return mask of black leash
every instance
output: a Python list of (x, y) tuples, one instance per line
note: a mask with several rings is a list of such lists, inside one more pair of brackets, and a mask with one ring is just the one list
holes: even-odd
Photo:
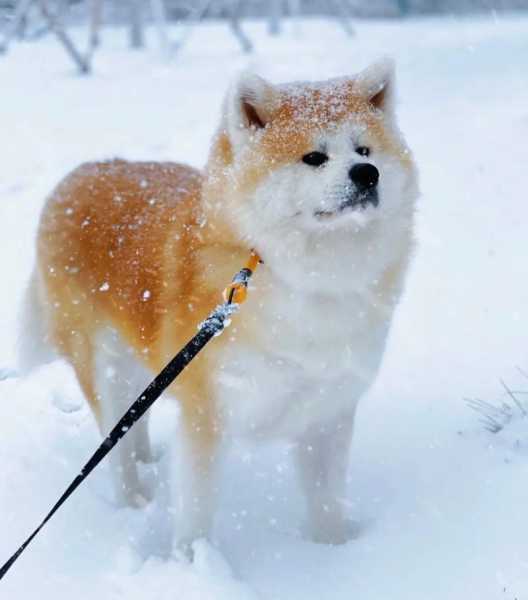
[(131, 427), (139, 420), (175, 379), (189, 364), (214, 336), (219, 335), (224, 329), (229, 318), (239, 308), (235, 302), (244, 301), (246, 288), (254, 269), (260, 260), (253, 252), (247, 266), (234, 276), (233, 283), (225, 290), (226, 301), (220, 305), (200, 324), (198, 332), (185, 346), (164, 368), (133, 403), (85, 465), (36, 529), (0, 569), (0, 581), (19, 557), (54, 514), (113, 448), (126, 434)]

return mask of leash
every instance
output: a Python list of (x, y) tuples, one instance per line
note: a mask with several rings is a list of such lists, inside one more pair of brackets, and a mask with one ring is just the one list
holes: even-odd
[(113, 448), (126, 434), (131, 427), (141, 418), (166, 389), (213, 337), (220, 335), (228, 322), (230, 316), (238, 310), (239, 305), (246, 300), (248, 283), (258, 264), (262, 262), (257, 253), (252, 251), (246, 266), (235, 275), (231, 283), (223, 292), (224, 303), (217, 306), (206, 319), (199, 326), (198, 332), (162, 370), (133, 403), (85, 465), (36, 529), (0, 569), (0, 580), (4, 577), (11, 567), (54, 514)]

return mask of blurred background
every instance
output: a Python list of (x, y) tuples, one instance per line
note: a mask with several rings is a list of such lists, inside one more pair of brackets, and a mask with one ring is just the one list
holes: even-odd
[[(137, 49), (145, 45), (144, 27), (151, 23), (156, 26), (161, 50), (166, 57), (172, 56), (183, 43), (191, 28), (210, 20), (226, 20), (244, 51), (249, 52), (254, 48), (251, 39), (241, 28), (241, 24), (245, 19), (264, 18), (268, 20), (268, 32), (277, 36), (281, 31), (283, 18), (322, 17), (336, 18), (347, 33), (353, 34), (352, 18), (404, 18), (417, 15), (459, 15), (471, 13), (494, 13), (528, 8), (528, 0), (242, 0), (112, 0), (0, 0), (0, 23), (3, 27), (3, 37), (0, 41), (0, 50), (5, 52), (12, 41), (37, 39), (49, 32), (53, 32), (82, 72), (90, 72), (92, 54), (100, 43), (102, 31), (106, 25), (128, 24), (130, 46)], [(76, 46), (67, 33), (68, 25), (80, 25), (85, 24), (90, 30), (89, 50), (84, 52)], [(169, 29), (172, 24), (179, 24), (183, 31), (177, 39), (171, 39)]]
[[(379, 377), (359, 406), (347, 505), (350, 518), (359, 523), (359, 537), (342, 547), (316, 546), (301, 538), (302, 507), (291, 467), (291, 445), (260, 449), (237, 447), (230, 458), (217, 532), (219, 551), (201, 544), (195, 563), (157, 558), (171, 528), (164, 488), (144, 511), (121, 511), (112, 504), (111, 485), (104, 465), (0, 584), (0, 599), (167, 600), (351, 600), (521, 600), (528, 598), (527, 509), (528, 429), (528, 201), (527, 141), (528, 137), (528, 0), (217, 0), (186, 2), (175, 0), (0, 0), (0, 406), (0, 515), (0, 564), (27, 534), (100, 440), (70, 367), (58, 360), (23, 377), (17, 375), (18, 310), (35, 257), (34, 239), (40, 212), (50, 190), (72, 169), (83, 162), (118, 156), (130, 160), (170, 160), (203, 167), (219, 120), (222, 98), (239, 71), (250, 68), (275, 83), (353, 75), (385, 54), (396, 59), (397, 117), (418, 164), (421, 192), (416, 221), (416, 248), (404, 295), (395, 317)], [(167, 480), (178, 455), (170, 452), (176, 419), (174, 405), (163, 401), (153, 410), (152, 435), (160, 460), (145, 476)]]

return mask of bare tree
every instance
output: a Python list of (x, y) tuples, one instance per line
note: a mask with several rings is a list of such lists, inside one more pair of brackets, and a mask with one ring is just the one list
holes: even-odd
[(241, 11), (243, 0), (231, 0), (231, 1), (228, 7), (228, 16), (230, 25), (234, 34), (237, 38), (244, 52), (252, 52), (253, 46), (250, 40), (243, 31), (240, 26)]
[(144, 47), (143, 23), (142, 19), (141, 0), (129, 0), (130, 34), (130, 46), (135, 49)]
[(407, 15), (409, 12), (410, 7), (409, 4), (409, 0), (397, 0), (398, 7), (401, 15)]
[(89, 56), (84, 56), (76, 47), (71, 39), (67, 34), (61, 23), (60, 17), (66, 8), (64, 2), (60, 3), (56, 12), (49, 9), (48, 0), (19, 0), (17, 3), (14, 17), (10, 27), (5, 35), (3, 43), (0, 46), (0, 51), (6, 51), (9, 43), (16, 33), (21, 24), (27, 19), (27, 16), (32, 6), (38, 7), (48, 29), (53, 32), (70, 56), (75, 62), (81, 73), (85, 74), (90, 72), (90, 63)]
[(280, 35), (280, 27), (281, 19), (283, 11), (282, 0), (269, 0), (269, 21), (268, 30), (271, 35)]
[(77, 65), (81, 73), (86, 74), (90, 72), (90, 63), (88, 58), (82, 56), (82, 55), (77, 49), (70, 38), (66, 33), (59, 20), (49, 9), (47, 0), (38, 0), (40, 9), (43, 16), (50, 28), (62, 44), (68, 53)]
[(90, 5), (90, 47), (92, 51), (99, 46), (100, 42), (100, 38), (99, 31), (101, 26), (102, 18), (102, 6), (103, 0), (91, 0)]
[(165, 58), (169, 56), (169, 41), (167, 31), (167, 20), (165, 4), (164, 0), (151, 0), (150, 3), (154, 21), (158, 34), (161, 51)]
[(11, 41), (17, 34), (20, 30), (24, 28), (27, 20), (27, 14), (33, 3), (33, 0), (19, 0), (16, 5), (15, 11), (12, 19), (5, 32), (3, 41), (0, 44), (0, 52), (4, 52), (7, 51), (8, 46)]

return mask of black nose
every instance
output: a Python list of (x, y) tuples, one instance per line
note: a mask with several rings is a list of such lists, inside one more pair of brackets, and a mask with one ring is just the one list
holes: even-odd
[(377, 185), (379, 178), (379, 172), (377, 168), (371, 164), (365, 163), (355, 164), (350, 170), (349, 175), (350, 178), (360, 190), (365, 190), (373, 188)]

